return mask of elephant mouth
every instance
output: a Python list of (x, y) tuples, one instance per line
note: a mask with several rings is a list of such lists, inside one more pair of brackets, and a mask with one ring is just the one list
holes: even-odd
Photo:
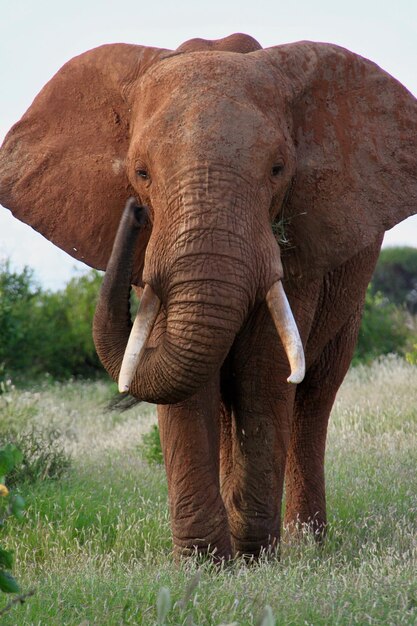
[[(129, 392), (131, 384), (136, 372), (140, 366), (143, 355), (161, 306), (161, 302), (148, 283), (144, 289), (139, 308), (125, 349), (118, 381), (118, 388), (121, 393)], [(266, 302), (275, 326), (284, 348), (290, 365), (291, 373), (287, 379), (288, 383), (297, 384), (303, 381), (305, 373), (305, 357), (300, 335), (281, 281), (277, 281), (270, 288), (266, 296)]]

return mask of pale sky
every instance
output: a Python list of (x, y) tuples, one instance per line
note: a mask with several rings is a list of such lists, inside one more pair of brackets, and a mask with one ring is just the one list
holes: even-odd
[[(235, 32), (245, 32), (252, 35), (265, 47), (306, 39), (338, 44), (371, 59), (399, 80), (416, 96), (417, 87), (417, 0), (399, 0), (385, 3), (380, 0), (295, 0), (291, 2), (272, 0), (158, 0), (150, 1), (126, 0), (0, 0), (0, 140), (25, 111), (41, 88), (62, 65), (73, 56), (104, 43), (122, 42), (173, 48), (191, 37), (219, 38)], [(30, 228), (13, 218), (8, 211), (0, 207), (0, 258), (9, 257), (16, 269), (28, 264), (45, 287), (58, 290), (75, 272), (84, 271), (85, 266), (59, 250)], [(417, 245), (417, 215), (386, 233), (386, 245)]]

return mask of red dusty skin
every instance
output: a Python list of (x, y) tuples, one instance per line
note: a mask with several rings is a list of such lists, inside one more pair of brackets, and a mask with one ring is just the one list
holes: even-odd
[[(166, 404), (195, 393), (182, 403), (159, 409), (162, 441), (166, 460), (175, 546), (186, 549), (213, 545), (227, 558), (232, 534), (236, 551), (258, 555), (278, 539), (283, 478), (286, 473), (286, 525), (296, 527), (306, 524), (321, 533), (326, 523), (324, 456), (328, 418), (339, 387), (347, 371), (357, 336), (366, 289), (373, 272), (384, 231), (417, 211), (417, 101), (403, 86), (372, 62), (332, 44), (300, 42), (262, 50), (254, 39), (239, 34), (215, 42), (191, 40), (175, 51), (123, 44), (100, 46), (69, 61), (42, 90), (21, 120), (10, 130), (0, 150), (0, 203), (63, 250), (97, 269), (108, 267), (94, 321), (94, 336), (99, 356), (112, 376), (117, 379), (131, 327), (129, 308), (130, 283), (141, 284), (141, 276), (158, 296), (164, 308), (141, 367), (130, 389), (138, 397)], [(307, 348), (307, 376), (296, 389), (285, 382), (282, 355), (264, 306), (256, 307), (282, 275), (277, 245), (273, 240), (269, 222), (280, 214), (284, 219), (291, 244), (284, 253), (286, 286)], [(220, 446), (216, 432), (219, 422), (219, 368), (233, 341), (233, 376), (228, 407), (222, 402)], [(153, 229), (142, 229), (134, 210), (125, 213), (110, 257), (124, 199), (133, 193), (151, 208)]]
[[(216, 252), (217, 239), (225, 237), (224, 231), (220, 228), (218, 234), (212, 229), (210, 239), (211, 253), (205, 245), (192, 255), (192, 263), (180, 248), (175, 264), (167, 279), (168, 295), (163, 298), (167, 313), (166, 331), (162, 340), (154, 349), (146, 349), (129, 389), (131, 394), (144, 400), (161, 404), (177, 402), (192, 395), (205, 384), (223, 362), (257, 295), (256, 268), (248, 268), (247, 259), (251, 257), (248, 250), (241, 248), (241, 256), (230, 254), (227, 265), (228, 271), (222, 273)], [(140, 231), (134, 213), (134, 201), (127, 204), (123, 215), (103, 284), (94, 320), (94, 338), (98, 354), (112, 377), (118, 379), (122, 360), (131, 329), (129, 310), (130, 279), (136, 239)], [(278, 271), (270, 272), (271, 278), (266, 279), (269, 283), (280, 276)], [(275, 244), (275, 256), (279, 262), (279, 253)], [(226, 233), (232, 241), (233, 233)], [(190, 249), (188, 236), (188, 254)]]

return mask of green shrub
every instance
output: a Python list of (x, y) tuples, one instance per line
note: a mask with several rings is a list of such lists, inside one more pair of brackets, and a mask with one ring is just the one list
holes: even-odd
[(417, 343), (415, 343), (412, 347), (410, 351), (406, 353), (406, 358), (407, 362), (413, 365), (417, 365)]
[(71, 458), (65, 451), (60, 441), (61, 437), (61, 433), (57, 430), (42, 431), (33, 427), (30, 431), (15, 434), (3, 435), (2, 439), (11, 441), (21, 451), (21, 462), (12, 469), (8, 476), (8, 485), (14, 487), (25, 484), (32, 484), (49, 479), (59, 479), (71, 466)]
[(27, 384), (28, 380), (38, 379), (48, 374), (54, 379), (62, 380), (72, 377), (91, 377), (104, 372), (95, 350), (92, 337), (92, 321), (97, 297), (101, 282), (101, 274), (94, 270), (82, 276), (72, 279), (64, 289), (58, 292), (43, 291), (35, 282), (32, 271), (26, 268), (21, 272), (12, 272), (9, 262), (0, 264), (0, 382), (11, 378), (18, 384)]
[(30, 345), (33, 339), (32, 311), (40, 292), (39, 287), (35, 284), (32, 271), (25, 267), (21, 273), (12, 271), (8, 262), (0, 263), (0, 374), (3, 379), (7, 378), (7, 372), (22, 371), (31, 366), (33, 356)]
[(391, 353), (403, 354), (410, 332), (407, 327), (407, 316), (404, 310), (387, 301), (381, 293), (373, 293), (371, 285), (367, 291), (362, 321), (359, 333), (358, 340), (352, 364), (367, 363), (379, 356)]
[[(95, 350), (92, 337), (92, 321), (97, 297), (101, 283), (101, 274), (94, 270), (80, 277), (72, 279), (65, 288), (58, 292), (43, 291), (35, 281), (32, 271), (27, 268), (20, 272), (12, 271), (7, 261), (0, 265), (0, 395), (10, 383), (10, 379), (19, 386), (27, 386), (28, 382), (49, 377), (53, 380), (64, 380), (73, 377), (95, 377), (104, 373)], [(413, 354), (412, 346), (416, 340), (416, 333), (409, 330), (406, 313), (397, 304), (407, 305), (411, 311), (417, 304), (417, 248), (387, 248), (382, 251), (372, 282), (367, 294), (362, 324), (353, 363), (368, 362), (378, 356), (393, 352), (399, 354)], [(132, 303), (133, 310), (137, 303)]]
[[(6, 477), (18, 467), (22, 461), (22, 452), (12, 444), (9, 443), (0, 449), (0, 526), (3, 527), (7, 518), (12, 515), (20, 519), (23, 517), (24, 499), (18, 494), (11, 494), (5, 484)], [(5, 593), (15, 593), (19, 592), (19, 586), (11, 572), (13, 564), (13, 553), (0, 546), (0, 590)]]
[(163, 457), (158, 426), (154, 424), (149, 432), (145, 433), (142, 438), (142, 442), (140, 446), (140, 451), (145, 460), (150, 464), (163, 464)]
[(382, 249), (371, 283), (373, 293), (381, 292), (389, 301), (397, 305), (405, 305), (412, 314), (417, 314), (417, 248), (409, 247), (390, 247)]
[(37, 334), (37, 348), (34, 367), (37, 371), (48, 372), (55, 379), (64, 379), (73, 376), (81, 376), (88, 377), (103, 371), (94, 347), (92, 336), (92, 321), (98, 292), (101, 282), (101, 277), (98, 272), (92, 271), (88, 274), (71, 280), (63, 291), (52, 293), (47, 292), (40, 295), (39, 302), (34, 318), (34, 323), (39, 330)]

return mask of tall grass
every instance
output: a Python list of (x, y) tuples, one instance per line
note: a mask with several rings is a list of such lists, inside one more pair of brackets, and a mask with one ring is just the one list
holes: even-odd
[(330, 427), (326, 468), (330, 527), (325, 546), (317, 548), (307, 535), (299, 544), (283, 543), (280, 560), (261, 559), (259, 564), (247, 567), (238, 561), (220, 571), (191, 559), (176, 566), (172, 560), (165, 475), (162, 466), (147, 463), (143, 455), (142, 434), (149, 431), (155, 420), (153, 408), (143, 404), (126, 413), (107, 413), (104, 409), (114, 389), (102, 382), (52, 385), (39, 392), (20, 392), (10, 389), (0, 397), (1, 416), (22, 428), (59, 429), (61, 445), (72, 458), (71, 468), (59, 479), (19, 487), (27, 501), (26, 519), (20, 523), (14, 520), (7, 529), (7, 544), (16, 550), (16, 576), (25, 588), (36, 587), (36, 593), (24, 606), (16, 606), (2, 618), (2, 624), (100, 624), (198, 624), (281, 625), (327, 624), (415, 624), (417, 620), (417, 497), (416, 464), (417, 368), (397, 359), (387, 359), (368, 368), (352, 369), (337, 398)]

